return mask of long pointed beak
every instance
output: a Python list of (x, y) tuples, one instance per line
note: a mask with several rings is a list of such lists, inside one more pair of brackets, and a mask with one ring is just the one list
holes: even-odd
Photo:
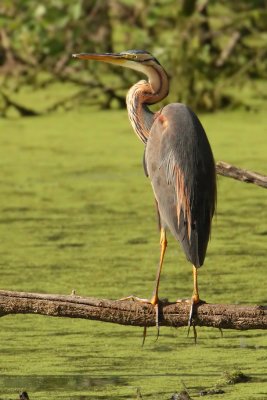
[(72, 54), (72, 57), (75, 58), (83, 59), (88, 60), (92, 60), (104, 62), (114, 64), (119, 64), (121, 65), (125, 63), (126, 61), (124, 57), (120, 54), (116, 53), (93, 54), (94, 53), (81, 53), (77, 54)]

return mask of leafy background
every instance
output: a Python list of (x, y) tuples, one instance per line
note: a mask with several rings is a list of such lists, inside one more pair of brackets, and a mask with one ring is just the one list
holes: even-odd
[[(106, 66), (84, 63), (70, 62), (71, 53), (84, 52), (115, 52), (133, 48), (139, 48), (149, 50), (157, 57), (168, 72), (172, 80), (171, 91), (171, 100), (187, 102), (195, 109), (214, 111), (219, 108), (242, 105), (248, 108), (258, 107), (257, 99), (266, 97), (266, 86), (264, 82), (267, 75), (266, 57), (267, 27), (267, 8), (265, 0), (238, 0), (234, 1), (196, 0), (112, 0), (108, 1), (90, 0), (52, 0), (42, 3), (31, 0), (2, 0), (0, 7), (0, 60), (2, 104), (2, 114), (6, 114), (10, 99), (14, 100), (14, 94), (28, 85), (36, 90), (41, 90), (62, 81), (70, 83), (68, 95), (64, 96), (63, 106), (72, 106), (73, 102), (89, 101), (104, 108), (124, 106), (124, 92), (132, 80), (132, 74), (127, 71), (112, 70), (112, 76)], [(51, 103), (49, 107), (62, 107), (62, 96), (58, 105)]]

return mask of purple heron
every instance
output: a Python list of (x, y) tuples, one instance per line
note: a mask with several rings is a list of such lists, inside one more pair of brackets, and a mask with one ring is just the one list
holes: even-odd
[(214, 214), (216, 202), (216, 175), (214, 159), (206, 134), (198, 118), (190, 108), (180, 103), (173, 103), (165, 106), (155, 113), (151, 112), (148, 106), (157, 103), (165, 98), (169, 91), (169, 80), (167, 74), (156, 58), (146, 51), (138, 50), (130, 50), (119, 53), (93, 54), (86, 53), (74, 54), (73, 57), (81, 59), (99, 61), (133, 69), (146, 75), (149, 80), (142, 80), (133, 85), (128, 92), (126, 100), (129, 119), (136, 134), (145, 145), (144, 160), (144, 169), (151, 182), (156, 202), (159, 219), (160, 231), (160, 258), (156, 278), (156, 283), (152, 298), (150, 302), (156, 307), (158, 328), (158, 309), (159, 299), (158, 295), (160, 276), (165, 252), (167, 245), (166, 229), (167, 227), (176, 240), (180, 243), (188, 261), (193, 265), (193, 291), (191, 302), (190, 314), (188, 323), (190, 328), (195, 307), (200, 301), (197, 278), (198, 268), (203, 265), (210, 236), (212, 218)]

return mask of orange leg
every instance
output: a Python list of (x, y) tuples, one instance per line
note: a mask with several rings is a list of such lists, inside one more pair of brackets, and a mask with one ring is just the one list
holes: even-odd
[(198, 282), (197, 277), (198, 279), (197, 273), (197, 269), (193, 264), (193, 291), (192, 300), (194, 304), (198, 304), (200, 300), (199, 295), (198, 286)]
[[(162, 269), (165, 252), (166, 252), (167, 244), (166, 232), (165, 229), (161, 228), (160, 233), (160, 244), (161, 248), (159, 264), (156, 276), (156, 282), (155, 287), (151, 300), (150, 300), (139, 298), (135, 296), (130, 296), (120, 299), (121, 300), (134, 300), (139, 301), (143, 303), (150, 303), (155, 306), (156, 314), (156, 325), (158, 333), (157, 334), (157, 338), (159, 335), (159, 305), (158, 307), (159, 301), (158, 293), (159, 287), (160, 277)], [(146, 332), (147, 330), (145, 326), (143, 336), (143, 344), (144, 344), (146, 336)]]
[(156, 305), (158, 304), (159, 300), (158, 294), (160, 278), (165, 252), (167, 247), (167, 243), (166, 232), (163, 228), (161, 228), (160, 235), (160, 244), (161, 248), (160, 259), (157, 273), (156, 278), (156, 283), (155, 287), (151, 301), (151, 304)]

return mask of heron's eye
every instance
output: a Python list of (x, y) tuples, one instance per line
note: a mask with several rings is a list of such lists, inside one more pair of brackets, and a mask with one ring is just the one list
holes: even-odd
[(124, 57), (128, 59), (132, 60), (137, 58), (137, 55), (133, 54), (125, 54)]

